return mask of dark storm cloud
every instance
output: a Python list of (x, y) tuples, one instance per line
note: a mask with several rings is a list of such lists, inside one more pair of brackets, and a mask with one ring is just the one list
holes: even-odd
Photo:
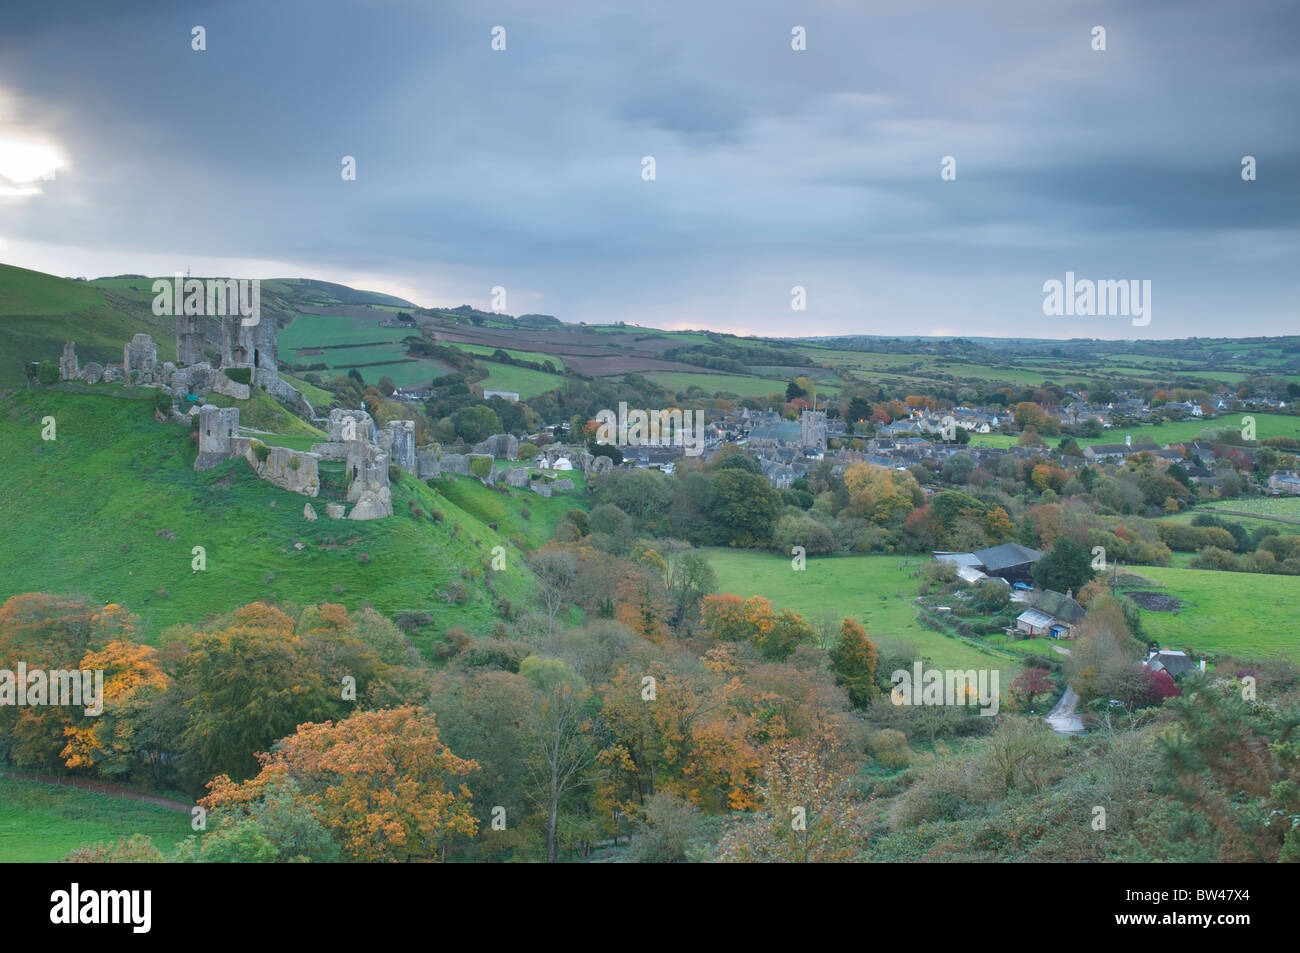
[[(170, 271), (191, 259), (261, 263), (329, 279), (363, 276), (431, 303), (486, 302), (491, 285), (507, 285), (512, 310), (546, 311), (570, 320), (622, 320), (786, 333), (931, 333), (1132, 336), (1294, 332), (1300, 172), (1296, 111), (1300, 72), (1292, 49), (1300, 16), (1293, 2), (987, 3), (921, 1), (888, 8), (844, 2), (785, 3), (316, 3), (20, 3), (0, 26), (0, 134), (54, 140), (71, 163), (35, 197), (0, 200), (0, 259), (53, 271)], [(1139, 331), (1112, 317), (1065, 327), (1041, 314), (1042, 282), (1070, 270), (1091, 278), (1152, 278), (1154, 322)], [(790, 312), (791, 285), (808, 287), (809, 312)], [(939, 181), (940, 157), (957, 157), (957, 181)], [(340, 181), (341, 156), (357, 157), (358, 181)], [(491, 52), (489, 29), (506, 26), (508, 51)], [(790, 51), (790, 28), (807, 27), (808, 51)], [(1256, 155), (1260, 180), (1242, 182), (1240, 160)], [(207, 52), (189, 49), (193, 24), (207, 28)], [(1106, 26), (1107, 52), (1091, 51), (1089, 30)], [(655, 156), (657, 181), (640, 180), (644, 155)]]

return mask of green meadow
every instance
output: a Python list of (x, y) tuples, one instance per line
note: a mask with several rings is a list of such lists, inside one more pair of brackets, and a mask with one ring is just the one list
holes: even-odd
[(1143, 611), (1142, 620), (1150, 636), (1160, 641), (1163, 647), (1173, 649), (1191, 648), (1204, 653), (1228, 652), (1247, 657), (1267, 657), (1279, 654), (1300, 662), (1300, 637), (1296, 625), (1296, 606), (1300, 601), (1300, 578), (1282, 575), (1228, 572), (1170, 567), (1142, 567), (1141, 573), (1164, 584), (1158, 592), (1177, 598), (1184, 606), (1176, 612)]
[(483, 366), (489, 371), (488, 377), (477, 383), (486, 390), (498, 390), (518, 393), (521, 400), (526, 400), (555, 389), (563, 384), (564, 380), (563, 376), (516, 366), (489, 362), (483, 362)]
[(704, 551), (718, 578), (718, 591), (747, 598), (756, 594), (770, 599), (775, 609), (793, 609), (815, 624), (825, 613), (838, 618), (855, 617), (871, 638), (910, 644), (927, 663), (944, 668), (1000, 668), (1006, 685), (1022, 668), (1007, 650), (987, 646), (978, 639), (964, 640), (922, 627), (917, 618), (916, 598), (918, 581), (913, 575), (929, 561), (920, 556), (861, 555), (809, 558), (803, 571), (794, 571), (790, 558), (776, 554), (711, 547)]
[(151, 837), (155, 846), (167, 855), (191, 833), (189, 814), (144, 802), (43, 782), (0, 776), (0, 863), (56, 863), (73, 849), (87, 843), (112, 842), (138, 833)]
[[(779, 379), (721, 374), (668, 371), (650, 372), (645, 375), (651, 381), (677, 393), (683, 393), (691, 387), (698, 387), (708, 394), (731, 394), (740, 397), (762, 397), (777, 393), (784, 394), (787, 381), (794, 377)], [(817, 394), (838, 394), (840, 387), (828, 384), (817, 384)]]

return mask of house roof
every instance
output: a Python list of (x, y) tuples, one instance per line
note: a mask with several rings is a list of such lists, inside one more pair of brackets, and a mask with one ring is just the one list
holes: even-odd
[(1053, 624), (1053, 618), (1045, 613), (1031, 608), (1021, 613), (1017, 618), (1017, 622), (1022, 622), (1035, 627), (1046, 628)]
[(973, 554), (979, 561), (978, 565), (984, 566), (986, 571), (994, 572), (1027, 563), (1032, 563), (1043, 556), (1042, 552), (1014, 543), (1005, 543), (998, 546), (973, 552)]
[(1176, 676), (1197, 668), (1196, 663), (1183, 652), (1172, 650), (1156, 650), (1151, 652), (1144, 663), (1148, 669), (1157, 671), (1161, 669), (1168, 671), (1171, 676)]
[(1082, 621), (1086, 614), (1086, 610), (1075, 600), (1069, 596), (1050, 589), (1042, 592), (1033, 603), (1035, 608), (1052, 616), (1053, 618), (1072, 625)]

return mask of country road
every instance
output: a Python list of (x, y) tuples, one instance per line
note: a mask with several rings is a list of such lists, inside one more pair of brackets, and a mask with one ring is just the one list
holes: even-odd
[(1046, 720), (1058, 734), (1072, 735), (1081, 733), (1085, 730), (1081, 718), (1075, 711), (1079, 701), (1077, 693), (1068, 686), (1061, 698), (1051, 712), (1046, 716)]

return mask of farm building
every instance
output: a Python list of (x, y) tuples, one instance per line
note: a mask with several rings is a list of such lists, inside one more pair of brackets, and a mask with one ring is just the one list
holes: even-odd
[(1016, 620), (1016, 630), (1031, 636), (1046, 635), (1057, 639), (1070, 637), (1074, 626), (1085, 618), (1086, 610), (1072, 598), (1072, 593), (1062, 594), (1053, 590), (1045, 590), (1034, 599), (1031, 608), (1021, 613)]
[(953, 565), (961, 573), (962, 569), (973, 568), (986, 575), (1000, 578), (1007, 582), (1026, 581), (1030, 578), (1030, 570), (1034, 562), (1043, 556), (1042, 552), (1014, 543), (1007, 543), (970, 553), (936, 552), (932, 554), (935, 559)]
[(1199, 665), (1182, 651), (1156, 649), (1151, 651), (1149, 655), (1142, 663), (1143, 667), (1153, 671), (1167, 671), (1171, 677), (1175, 678), (1190, 671), (1197, 670), (1204, 671), (1205, 665), (1203, 659)]

